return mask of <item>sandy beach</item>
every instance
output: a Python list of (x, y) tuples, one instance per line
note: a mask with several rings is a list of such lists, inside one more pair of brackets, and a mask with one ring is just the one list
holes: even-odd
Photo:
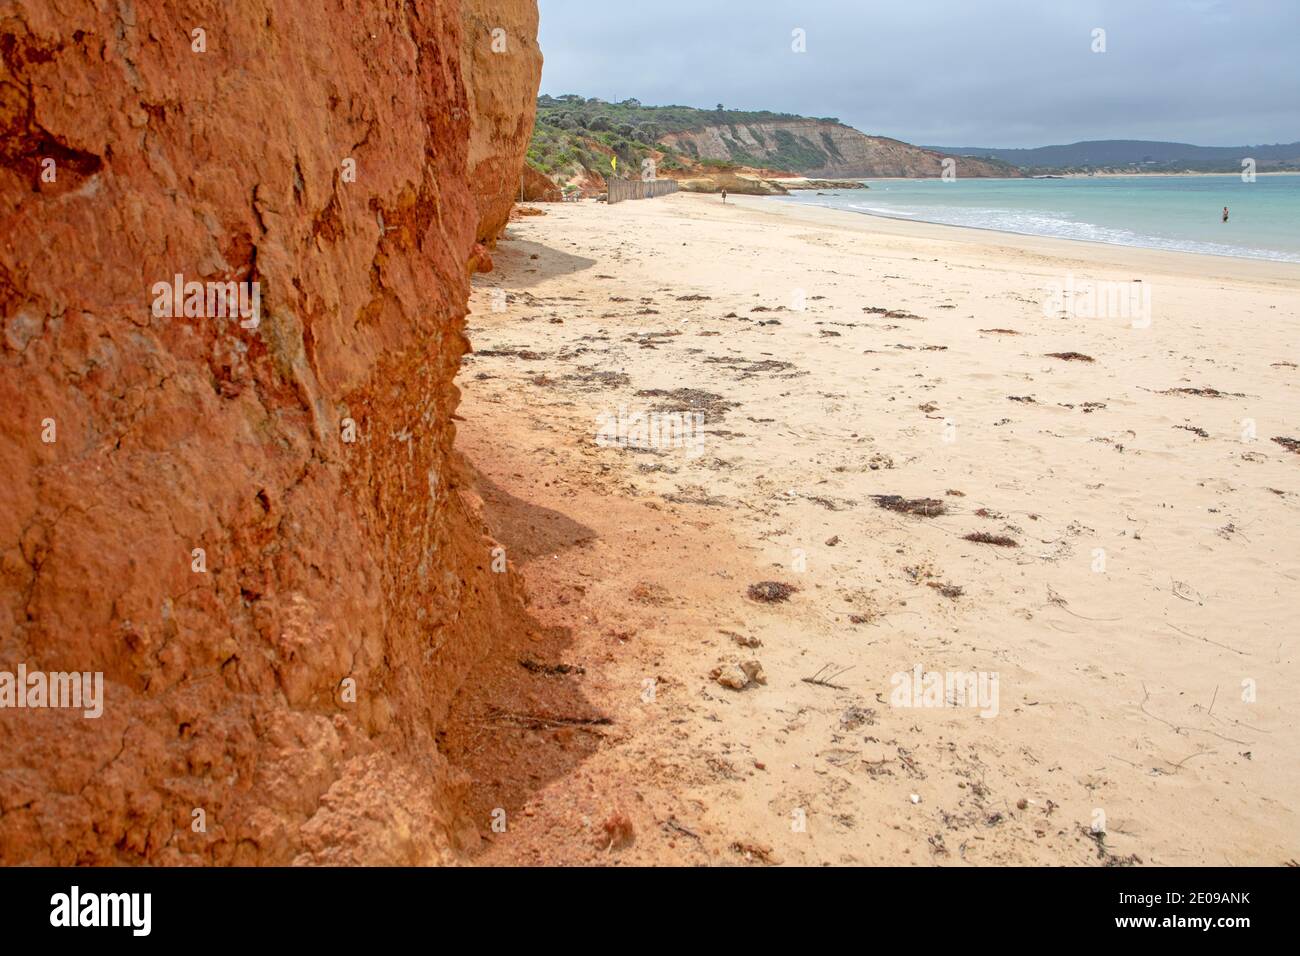
[[(526, 586), (536, 627), (466, 681), (442, 748), (463, 772), (484, 842), (478, 863), (1280, 865), (1300, 858), (1300, 730), (1293, 628), (1300, 511), (1300, 267), (912, 224), (761, 198), (678, 195), (640, 202), (539, 205), (512, 223), (494, 253), (496, 271), (475, 280), (456, 447), (474, 467), (473, 495)], [(947, 683), (900, 706), (899, 687), (933, 672)], [(763, 673), (739, 690), (719, 683), (753, 660)], [(982, 699), (953, 697), (966, 674)], [(497, 808), (511, 821), (506, 833), (487, 826)]]

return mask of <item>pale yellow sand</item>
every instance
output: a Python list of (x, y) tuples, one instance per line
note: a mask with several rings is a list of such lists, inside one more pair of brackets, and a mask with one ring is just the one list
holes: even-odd
[[(599, 859), (695, 863), (769, 859), (794, 863), (1031, 863), (1278, 864), (1300, 857), (1300, 672), (1296, 657), (1300, 457), (1271, 439), (1300, 437), (1300, 267), (1163, 253), (884, 220), (756, 198), (677, 195), (649, 202), (544, 206), (547, 216), (518, 220), (497, 252), (498, 272), (479, 281), (469, 325), (476, 350), (516, 348), (542, 357), (482, 356), (466, 361), (461, 446), (499, 489), (586, 528), (564, 547), (519, 564), (542, 609), (575, 629), (568, 657), (588, 668), (581, 690), (615, 720), (616, 732), (574, 767), (537, 783), (528, 818), (494, 841), (486, 861), (590, 859), (585, 832), (616, 804), (634, 818), (635, 845)], [(637, 390), (703, 389), (737, 405), (708, 419), (702, 453), (598, 447), (596, 415), (661, 403)], [(984, 720), (972, 709), (891, 707), (891, 674), (927, 670), (998, 673), (998, 715)], [(1140, 281), (1150, 291), (1151, 319), (1043, 315), (1052, 284)], [(769, 683), (736, 693), (708, 680), (718, 662), (760, 659)], [(942, 499), (948, 513), (927, 519), (881, 510), (870, 495)], [(744, 591), (762, 579), (799, 587), (786, 605), (754, 604)], [(830, 663), (846, 669), (834, 689), (802, 681)], [(1015, 549), (966, 541), (972, 531), (1013, 538)], [(763, 646), (744, 650), (719, 629), (757, 637)], [(1044, 357), (1052, 352), (1085, 352), (1093, 363)], [(662, 680), (654, 702), (642, 699), (646, 677)], [(1226, 395), (1165, 394), (1177, 388), (1213, 388)], [(492, 312), (494, 286), (508, 293), (504, 311)], [(611, 639), (611, 618), (636, 636)], [(527, 530), (506, 544), (527, 551)], [(601, 385), (595, 371), (627, 375)]]

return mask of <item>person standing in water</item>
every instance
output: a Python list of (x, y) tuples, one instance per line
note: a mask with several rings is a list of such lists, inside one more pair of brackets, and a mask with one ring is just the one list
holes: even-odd
[(1225, 223), (1229, 221), (1229, 211), (1227, 206), (1224, 206), (1222, 213), (1222, 221)]

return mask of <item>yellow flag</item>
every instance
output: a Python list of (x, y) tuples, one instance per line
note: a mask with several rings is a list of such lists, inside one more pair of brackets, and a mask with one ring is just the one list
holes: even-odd
[(617, 155), (611, 157), (611, 163), (612, 169), (615, 173), (617, 170)]

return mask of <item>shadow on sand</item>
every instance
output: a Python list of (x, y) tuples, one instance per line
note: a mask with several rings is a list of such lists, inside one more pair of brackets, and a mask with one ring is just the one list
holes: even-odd
[(574, 274), (590, 268), (597, 264), (596, 260), (567, 253), (537, 242), (513, 238), (508, 229), (500, 243), (493, 252), (493, 258), (500, 272), (510, 276), (509, 287), (514, 289), (527, 288), (553, 278)]
[[(468, 674), (439, 736), (439, 748), (451, 763), (470, 776), (469, 811), (483, 841), (480, 853), (505, 836), (493, 832), (492, 825), (503, 809), (508, 829), (519, 821), (519, 814), (537, 791), (567, 774), (595, 752), (609, 729), (606, 718), (584, 695), (584, 676), (566, 656), (575, 639), (570, 627), (552, 622), (565, 616), (552, 609), (567, 602), (561, 594), (531, 594), (524, 629), (498, 635), (495, 650)], [(566, 515), (510, 495), (471, 465), (467, 477), (483, 501), (483, 517), (516, 569), (524, 571), (534, 562), (555, 560), (597, 538), (594, 531)]]

